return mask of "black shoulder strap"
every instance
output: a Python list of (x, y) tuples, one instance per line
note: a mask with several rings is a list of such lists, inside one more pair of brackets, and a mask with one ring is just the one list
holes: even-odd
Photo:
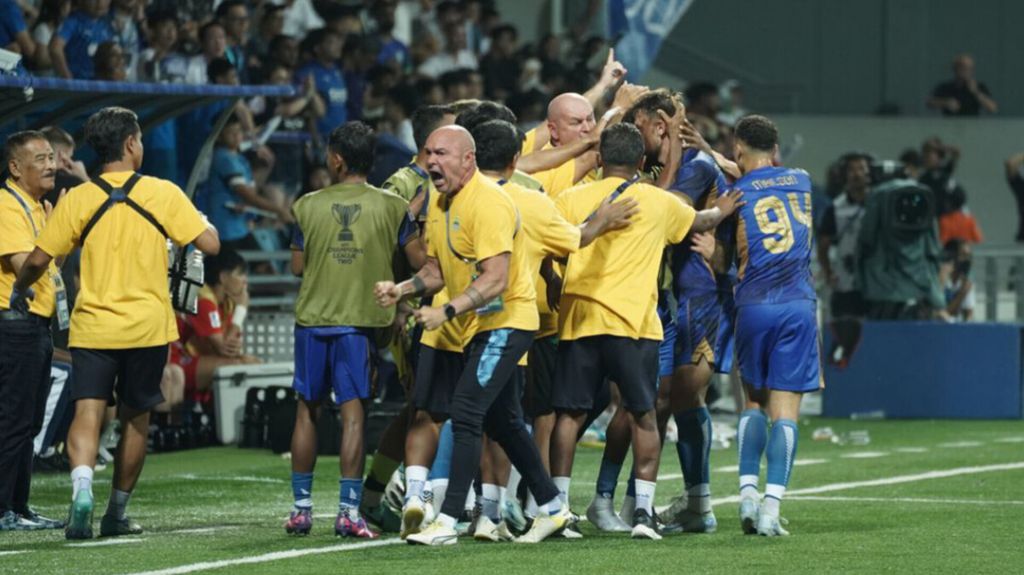
[(102, 216), (114, 205), (118, 203), (124, 203), (148, 221), (167, 239), (168, 234), (160, 223), (146, 210), (128, 196), (141, 178), (141, 174), (133, 173), (121, 188), (114, 188), (106, 181), (100, 177), (94, 178), (90, 181), (107, 194), (108, 198), (93, 215), (83, 230), (78, 243), (83, 246), (92, 229)]

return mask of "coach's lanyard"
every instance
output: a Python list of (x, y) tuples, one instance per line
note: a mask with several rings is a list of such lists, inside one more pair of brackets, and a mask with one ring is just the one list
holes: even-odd
[[(70, 327), (70, 314), (66, 288), (59, 270), (54, 271), (53, 267), (47, 266), (49, 275), (55, 290), (56, 310), (59, 328), (62, 332)], [(4, 182), (1, 186), (16, 199), (23, 209), (29, 221), (34, 233), (34, 237), (38, 239), (40, 232), (34, 220), (32, 210), (22, 197), (12, 189)]]
[[(609, 203), (613, 202), (632, 185), (640, 179), (638, 174), (620, 184), (610, 195), (608, 199)], [(584, 221), (584, 223), (589, 222), (596, 214), (598, 210), (595, 209)]]

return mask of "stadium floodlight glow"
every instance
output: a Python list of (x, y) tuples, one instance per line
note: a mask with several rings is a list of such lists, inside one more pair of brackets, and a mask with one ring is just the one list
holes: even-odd
[(22, 58), (21, 54), (0, 48), (0, 71), (5, 72), (12, 72), (16, 69)]

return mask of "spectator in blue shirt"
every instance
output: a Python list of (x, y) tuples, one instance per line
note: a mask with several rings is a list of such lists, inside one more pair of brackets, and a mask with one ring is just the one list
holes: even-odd
[(260, 246), (249, 229), (249, 222), (253, 208), (274, 214), (280, 220), (287, 223), (292, 221), (290, 213), (284, 206), (276, 204), (258, 193), (249, 161), (241, 154), (240, 147), (244, 136), (240, 122), (235, 117), (231, 117), (220, 133), (202, 199), (197, 201), (197, 207), (206, 213), (220, 234), (222, 245), (235, 250), (260, 250)]
[(227, 48), (224, 55), (235, 68), (242, 83), (246, 83), (246, 72), (244, 48), (249, 41), (249, 11), (244, 0), (225, 0), (218, 5), (216, 11), (217, 21), (221, 23), (225, 31), (227, 40)]
[(393, 67), (399, 71), (409, 71), (411, 67), (411, 61), (409, 49), (404, 43), (394, 37), (393, 32), (395, 21), (396, 0), (377, 0), (372, 4), (371, 15), (376, 25), (376, 39), (379, 44), (376, 59), (376, 63)]
[(336, 32), (325, 29), (312, 32), (314, 60), (299, 69), (296, 74), (296, 82), (301, 85), (308, 76), (312, 75), (318, 92), (326, 105), (326, 114), (318, 120), (316, 125), (319, 135), (324, 138), (336, 127), (347, 121), (347, 104), (349, 96), (345, 81), (337, 64), (341, 56), (343, 40)]
[(109, 40), (116, 40), (116, 33), (107, 15), (110, 5), (110, 0), (80, 0), (78, 8), (67, 17), (51, 40), (49, 49), (56, 76), (68, 79), (92, 79), (94, 75), (93, 58), (100, 44)]
[(20, 53), (25, 61), (33, 58), (36, 48), (35, 43), (30, 36), (20, 8), (15, 0), (0, 0), (0, 48)]

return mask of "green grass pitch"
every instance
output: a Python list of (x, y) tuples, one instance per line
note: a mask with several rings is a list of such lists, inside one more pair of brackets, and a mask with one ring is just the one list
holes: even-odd
[[(437, 549), (406, 546), (389, 535), (368, 547), (364, 543), (334, 538), (330, 515), (337, 509), (337, 458), (321, 458), (314, 487), (317, 520), (309, 538), (286, 537), (281, 526), (291, 503), (288, 462), (267, 452), (226, 447), (150, 456), (128, 512), (147, 529), (140, 537), (67, 543), (62, 532), (0, 533), (0, 572), (5, 573), (290, 573), (395, 573), (460, 575), (466, 573), (645, 573), (827, 573), (831, 572), (958, 573), (1002, 573), (1018, 571), (1024, 559), (1024, 422), (860, 421), (811, 419), (801, 422), (798, 462), (783, 508), (792, 536), (779, 540), (740, 534), (736, 503), (722, 500), (736, 495), (735, 448), (712, 452), (712, 488), (720, 531), (710, 535), (673, 535), (659, 542), (630, 540), (627, 536), (602, 534), (582, 522), (583, 541), (556, 539), (534, 546), (478, 543), (464, 538), (457, 546)], [(69, 479), (63, 474), (36, 476), (32, 503), (45, 515), (64, 517), (70, 496)], [(582, 514), (590, 500), (601, 451), (580, 447), (571, 494), (574, 511)], [(657, 503), (664, 505), (683, 488), (673, 445), (663, 453)], [(811, 430), (825, 424), (840, 432), (866, 428), (873, 441), (863, 447), (811, 441)], [(96, 530), (108, 496), (111, 470), (96, 474)]]

